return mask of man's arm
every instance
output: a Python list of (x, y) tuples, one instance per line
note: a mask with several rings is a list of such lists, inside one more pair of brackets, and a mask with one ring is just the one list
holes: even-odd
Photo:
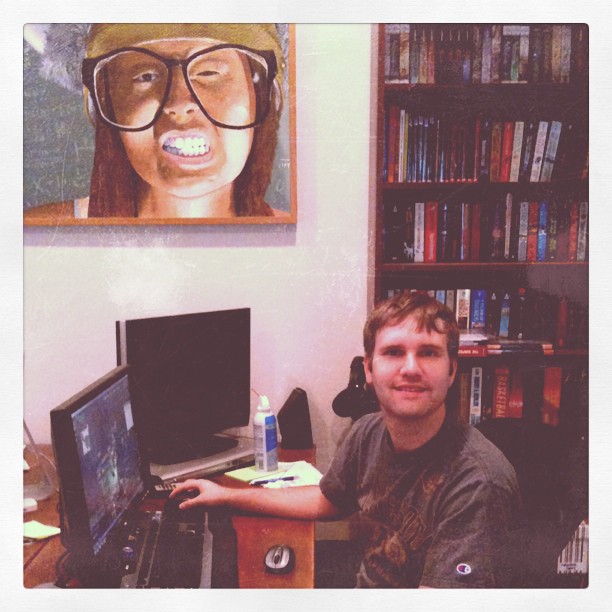
[(289, 487), (281, 489), (270, 489), (254, 487), (238, 488), (225, 487), (207, 480), (200, 480), (190, 479), (176, 485), (170, 496), (174, 497), (182, 492), (197, 490), (198, 496), (184, 501), (178, 506), (183, 509), (201, 505), (212, 506), (226, 506), (240, 510), (279, 517), (310, 520), (339, 518), (343, 513), (323, 495), (319, 486)]

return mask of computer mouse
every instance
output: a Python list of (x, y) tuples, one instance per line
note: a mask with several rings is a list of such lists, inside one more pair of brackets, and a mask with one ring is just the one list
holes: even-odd
[(179, 509), (179, 505), (186, 500), (196, 497), (199, 493), (197, 489), (191, 489), (193, 490), (184, 491), (171, 498), (167, 499), (164, 506), (164, 509), (167, 514), (171, 512), (185, 512)]
[(278, 544), (271, 547), (267, 552), (265, 556), (264, 563), (267, 572), (275, 574), (285, 574), (290, 572), (293, 570), (295, 563), (295, 555), (294, 551), (289, 545)]

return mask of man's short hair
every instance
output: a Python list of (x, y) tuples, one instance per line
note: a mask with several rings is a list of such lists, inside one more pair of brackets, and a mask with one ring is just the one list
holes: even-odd
[(363, 336), (365, 356), (371, 357), (374, 351), (377, 333), (383, 327), (400, 323), (410, 315), (415, 319), (419, 331), (424, 329), (428, 332), (435, 332), (447, 335), (447, 348), (450, 359), (456, 359), (458, 355), (459, 341), (459, 329), (453, 312), (446, 306), (424, 292), (409, 292), (405, 291), (377, 304), (365, 323)]

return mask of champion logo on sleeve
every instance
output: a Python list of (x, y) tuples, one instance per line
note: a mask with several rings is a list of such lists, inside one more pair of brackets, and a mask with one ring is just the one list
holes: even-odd
[(467, 575), (471, 574), (472, 570), (471, 566), (469, 564), (465, 563), (461, 563), (457, 565), (456, 570), (458, 574), (463, 575)]

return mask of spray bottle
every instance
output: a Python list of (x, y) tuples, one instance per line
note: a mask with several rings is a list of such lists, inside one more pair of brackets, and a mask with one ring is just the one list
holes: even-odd
[(259, 401), (253, 423), (254, 431), (255, 463), (257, 470), (267, 472), (278, 470), (277, 431), (276, 419), (271, 410), (267, 396), (261, 395)]

